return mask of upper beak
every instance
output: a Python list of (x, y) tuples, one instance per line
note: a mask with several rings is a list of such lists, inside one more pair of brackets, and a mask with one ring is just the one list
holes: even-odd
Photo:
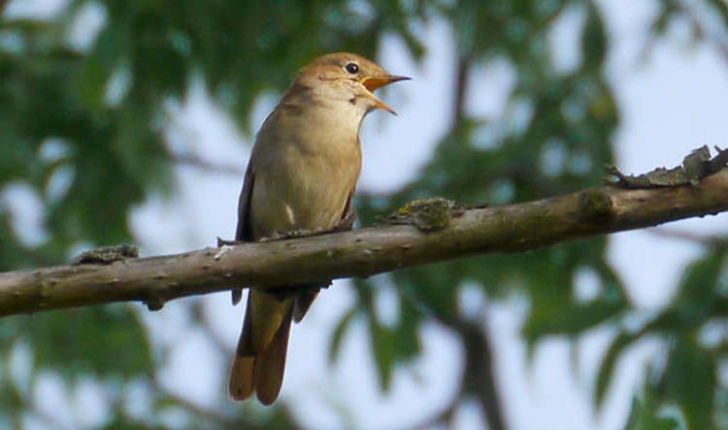
[[(368, 91), (372, 92), (379, 88), (398, 81), (406, 80), (410, 80), (411, 78), (403, 76), (385, 75), (383, 76), (373, 76), (367, 77), (362, 80), (362, 84)], [(377, 107), (393, 114), (397, 115), (395, 111), (381, 101), (372, 94), (372, 97), (375, 101)]]
[(405, 80), (410, 80), (411, 78), (403, 76), (384, 75), (386, 76), (373, 76), (367, 77), (363, 79), (362, 83), (369, 91), (373, 91), (379, 88), (394, 82)]

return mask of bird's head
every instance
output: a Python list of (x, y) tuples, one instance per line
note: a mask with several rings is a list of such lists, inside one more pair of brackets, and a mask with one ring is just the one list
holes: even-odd
[(344, 52), (338, 52), (319, 57), (303, 69), (294, 82), (313, 89), (328, 100), (339, 100), (361, 108), (365, 113), (378, 108), (396, 114), (394, 110), (389, 107), (373, 94), (374, 90), (394, 82), (411, 79), (407, 77), (392, 75), (376, 64), (358, 55)]

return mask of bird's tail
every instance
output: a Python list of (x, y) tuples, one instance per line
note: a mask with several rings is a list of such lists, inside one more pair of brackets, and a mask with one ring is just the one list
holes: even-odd
[(289, 293), (267, 292), (251, 289), (249, 295), (243, 327), (233, 361), (231, 372), (229, 390), (231, 397), (236, 400), (245, 400), (255, 393), (259, 401), (265, 405), (270, 405), (278, 398), (284, 374), (290, 329), (294, 306), (295, 297)]

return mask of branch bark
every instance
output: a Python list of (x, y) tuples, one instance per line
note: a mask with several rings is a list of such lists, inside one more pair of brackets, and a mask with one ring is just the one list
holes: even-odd
[(711, 215), (728, 210), (728, 168), (706, 178), (697, 185), (646, 189), (625, 189), (612, 186), (603, 186), (549, 199), (497, 207), (468, 210), (456, 217), (443, 229), (425, 233), (410, 225), (402, 225), (366, 228), (348, 232), (219, 248), (207, 248), (176, 255), (124, 260), (107, 265), (90, 264), (0, 273), (0, 316), (123, 301), (142, 301), (154, 310), (170, 299), (219, 291), (242, 285), (273, 286), (318, 282), (336, 278), (361, 277), (408, 267), (483, 253), (525, 251), (575, 239), (652, 226), (689, 217)]

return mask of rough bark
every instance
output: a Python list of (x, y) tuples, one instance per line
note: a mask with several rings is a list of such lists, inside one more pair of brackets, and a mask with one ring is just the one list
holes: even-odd
[(204, 294), (244, 285), (269, 286), (311, 283), (328, 279), (371, 276), (378, 273), (481, 253), (525, 251), (575, 239), (652, 226), (685, 218), (713, 215), (728, 209), (728, 169), (703, 179), (698, 185), (642, 189), (627, 189), (611, 186), (602, 186), (563, 196), (519, 204), (459, 211), (440, 230), (425, 232), (412, 225), (393, 225), (360, 229), (353, 231), (285, 240), (197, 250), (181, 254), (124, 260), (106, 264), (87, 264), (51, 267), (0, 274), (0, 316), (123, 301), (142, 301), (154, 310), (170, 299), (197, 294)]

